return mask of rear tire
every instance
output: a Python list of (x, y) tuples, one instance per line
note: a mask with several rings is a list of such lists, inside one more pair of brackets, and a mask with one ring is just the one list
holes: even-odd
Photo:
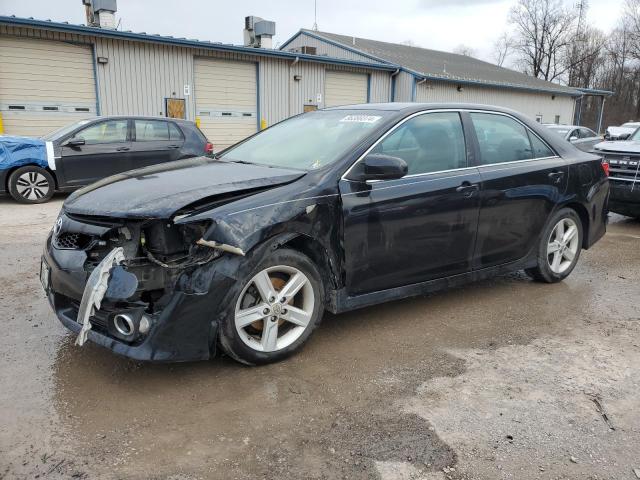
[(9, 192), (16, 202), (27, 204), (37, 204), (49, 201), (53, 196), (55, 189), (55, 182), (53, 176), (45, 169), (33, 165), (30, 165), (16, 169), (10, 176), (8, 182)]
[(579, 258), (583, 241), (583, 229), (580, 217), (573, 209), (563, 208), (551, 217), (544, 229), (539, 241), (536, 267), (525, 270), (527, 274), (535, 280), (548, 283), (554, 283), (564, 280), (573, 270)]
[(324, 311), (324, 289), (318, 269), (309, 258), (299, 252), (289, 249), (278, 249), (266, 255), (253, 270), (245, 274), (235, 284), (227, 296), (229, 307), (220, 328), (220, 343), (224, 352), (239, 362), (249, 365), (259, 365), (280, 361), (300, 349), (320, 322)]

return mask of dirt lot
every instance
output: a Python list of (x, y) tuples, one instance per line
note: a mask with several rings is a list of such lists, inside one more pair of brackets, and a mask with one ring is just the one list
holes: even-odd
[(584, 253), (574, 274), (560, 285), (539, 285), (518, 274), (424, 297), (366, 309), (339, 316), (326, 315), (321, 326), (302, 353), (280, 364), (249, 369), (224, 358), (194, 364), (156, 365), (133, 363), (91, 344), (79, 349), (50, 311), (38, 282), (39, 258), (44, 240), (62, 203), (61, 197), (44, 206), (22, 206), (0, 199), (0, 315), (5, 323), (0, 342), (0, 479), (40, 478), (171, 479), (247, 478), (518, 479), (635, 479), (640, 477), (640, 222), (612, 215), (609, 233), (595, 248)]

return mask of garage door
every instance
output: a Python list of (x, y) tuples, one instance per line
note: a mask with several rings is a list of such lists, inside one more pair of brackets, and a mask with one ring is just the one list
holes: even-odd
[(325, 106), (328, 107), (342, 105), (367, 103), (368, 78), (366, 74), (348, 72), (332, 71), (327, 71), (325, 77)]
[(96, 100), (92, 48), (87, 46), (47, 40), (2, 36), (0, 40), (0, 111), (3, 116), (4, 134), (40, 136), (80, 119), (96, 115)]
[(236, 143), (257, 131), (257, 92), (256, 67), (254, 63), (237, 62), (222, 60), (200, 58), (195, 60), (195, 94), (197, 115), (200, 119), (200, 127), (214, 147), (215, 152)]

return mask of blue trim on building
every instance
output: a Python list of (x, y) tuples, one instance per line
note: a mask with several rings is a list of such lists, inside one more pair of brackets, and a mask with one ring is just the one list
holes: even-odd
[(417, 78), (456, 84), (478, 86), (488, 88), (499, 88), (516, 90), (521, 91), (527, 91), (537, 93), (546, 93), (552, 95), (562, 95), (574, 97), (579, 97), (583, 94), (577, 89), (573, 93), (561, 90), (545, 89), (533, 87), (529, 87), (522, 85), (507, 84), (493, 83), (485, 81), (463, 79), (459, 78), (443, 77), (437, 75), (423, 74), (401, 66), (401, 70), (412, 75)]
[(4, 16), (0, 16), (0, 24), (35, 28), (100, 37), (149, 42), (197, 48), (259, 56), (281, 58), (294, 60), (298, 56), (301, 61), (305, 61), (318, 63), (343, 65), (390, 71), (395, 71), (397, 67), (386, 62), (382, 63), (374, 63), (362, 62), (323, 56), (294, 53), (277, 50), (262, 49), (204, 41), (194, 40), (126, 31), (111, 30), (72, 24)]
[(417, 78), (414, 74), (413, 78), (412, 89), (411, 98), (411, 102), (415, 102), (416, 100), (417, 81), (418, 76)]
[(576, 89), (585, 94), (598, 95), (611, 96), (615, 94), (615, 92), (606, 90), (595, 89), (589, 88), (576, 88)]
[(96, 100), (96, 115), (99, 116), (101, 115), (100, 100), (99, 86), (99, 82), (97, 68), (97, 51), (96, 46), (94, 43), (92, 46), (93, 72), (94, 74), (94, 85)]
[(397, 75), (395, 75), (391, 77), (391, 84), (390, 101), (393, 102), (395, 101), (396, 83)]
[(256, 106), (257, 116), (257, 131), (260, 131), (261, 127), (261, 112), (260, 99), (261, 101), (260, 92), (260, 84), (259, 63), (257, 62), (255, 63), (256, 71), (256, 86), (257, 102)]

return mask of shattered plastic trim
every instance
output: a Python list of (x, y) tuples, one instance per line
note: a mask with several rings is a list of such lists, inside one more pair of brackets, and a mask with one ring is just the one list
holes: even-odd
[(83, 326), (76, 339), (76, 345), (81, 346), (86, 342), (89, 330), (92, 328), (90, 317), (95, 314), (95, 311), (100, 309), (102, 300), (107, 291), (111, 268), (125, 261), (124, 251), (122, 247), (117, 247), (111, 251), (93, 271), (89, 277), (84, 290), (77, 318), (77, 322)]

